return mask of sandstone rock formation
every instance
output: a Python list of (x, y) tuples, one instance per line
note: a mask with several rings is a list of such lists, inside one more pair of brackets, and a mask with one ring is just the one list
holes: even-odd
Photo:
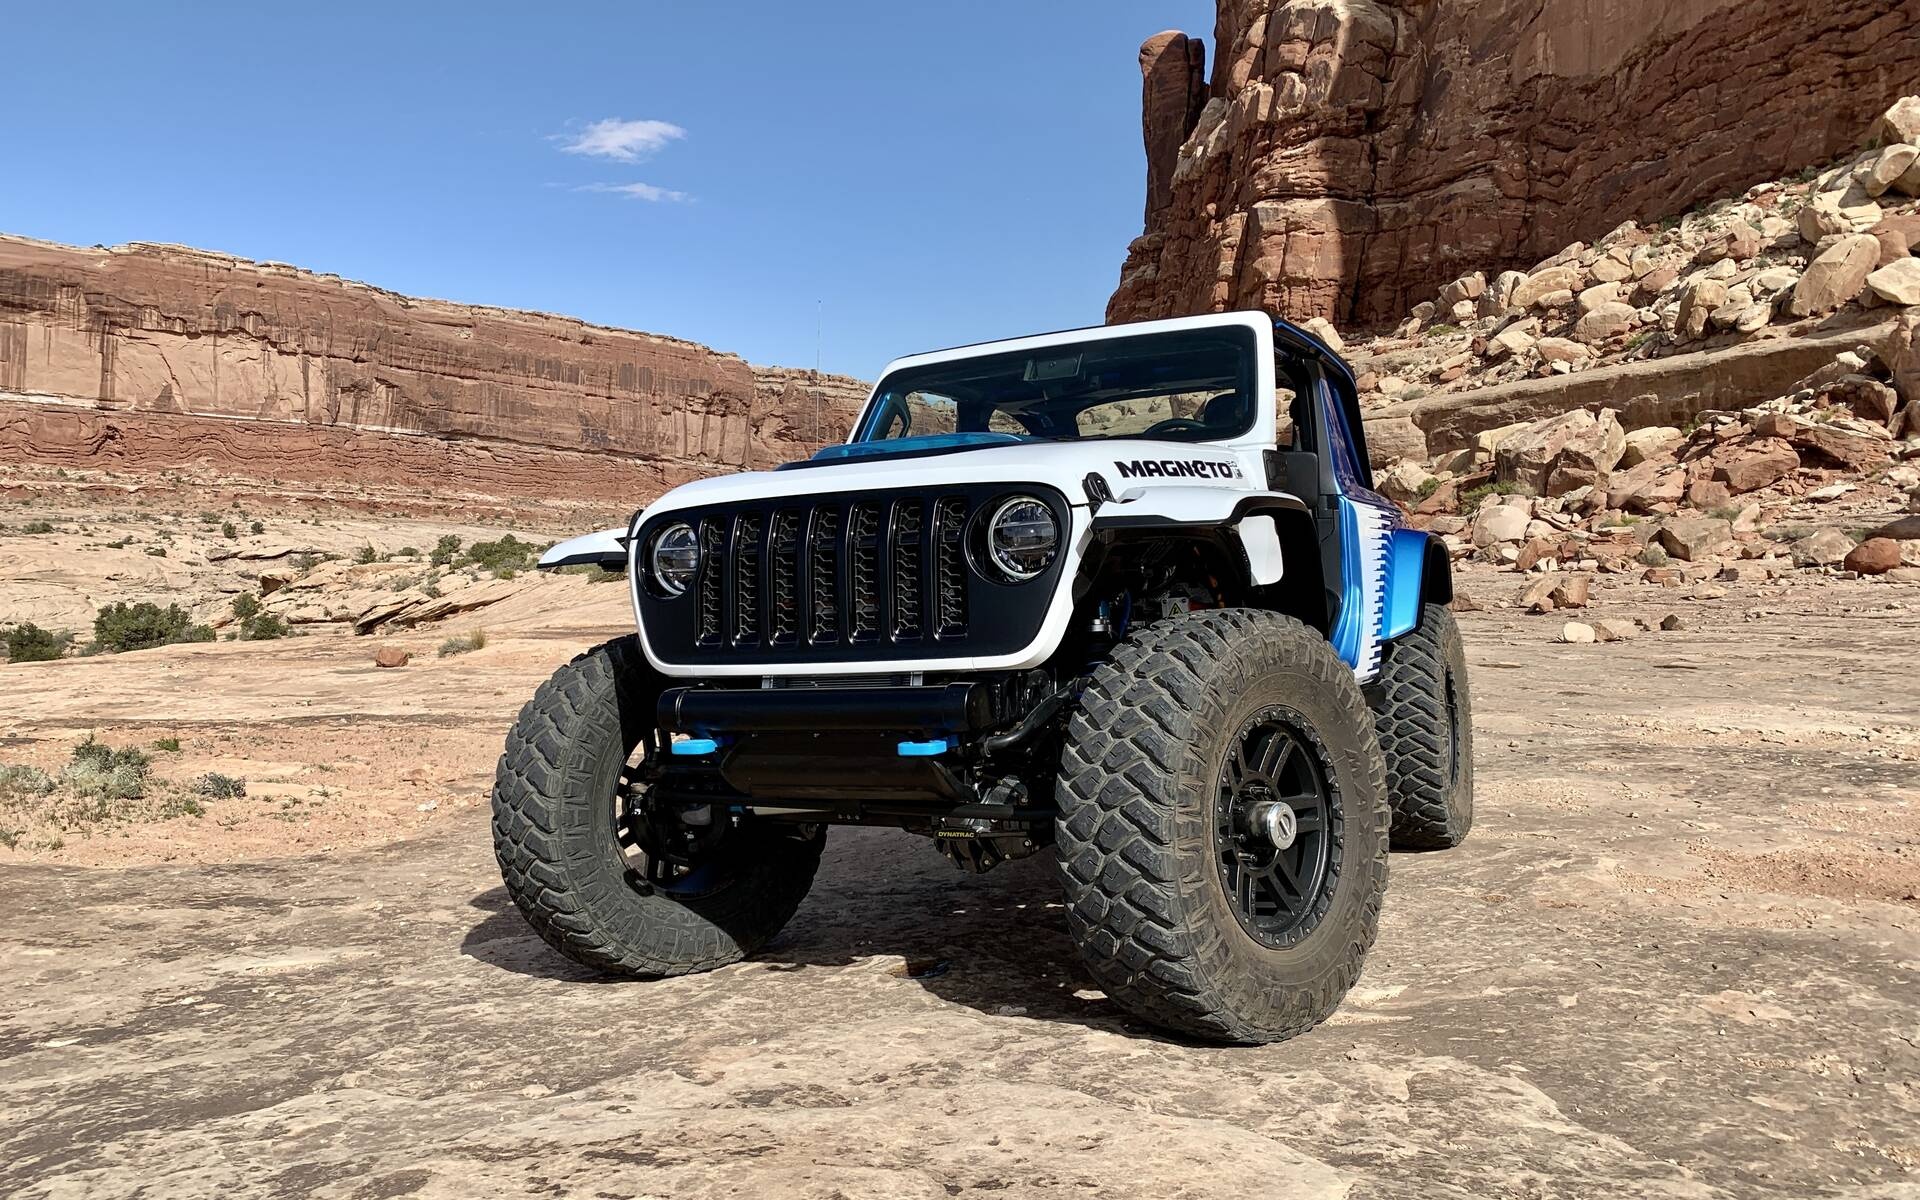
[(407, 297), (329, 275), (186, 248), (145, 244), (88, 250), (0, 235), (0, 454), (23, 461), (156, 468), (199, 462), (299, 479), (369, 482), (396, 476), (437, 481), (448, 489), (540, 494), (571, 493), (634, 501), (699, 474), (772, 465), (844, 436), (866, 388), (853, 379), (765, 367), (680, 339), (595, 326), (573, 318)]
[[(1149, 187), (1145, 233), (1132, 244), (1107, 316), (1114, 321), (1247, 307), (1365, 324), (1394, 317), (1467, 269), (1528, 266), (1573, 239), (1592, 239), (1627, 218), (1647, 222), (1832, 156), (1920, 79), (1920, 0), (1218, 0), (1217, 58), (1207, 85), (1199, 83), (1197, 41), (1163, 33), (1142, 48)], [(1881, 121), (1883, 141), (1904, 141), (1900, 122)]]

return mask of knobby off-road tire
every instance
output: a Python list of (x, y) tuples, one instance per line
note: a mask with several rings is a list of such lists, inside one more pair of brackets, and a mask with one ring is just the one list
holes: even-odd
[(1473, 818), (1473, 776), (1471, 712), (1464, 645), (1454, 615), (1442, 605), (1424, 605), (1418, 628), (1385, 647), (1381, 673), (1368, 691), (1385, 760), (1393, 814), (1391, 841), (1394, 849), (1442, 849), (1459, 845), (1469, 833)]
[[(1292, 618), (1259, 610), (1227, 609), (1193, 613), (1159, 622), (1130, 636), (1094, 674), (1069, 725), (1058, 791), (1058, 842), (1071, 931), (1097, 981), (1112, 999), (1137, 1016), (1171, 1031), (1208, 1040), (1249, 1043), (1280, 1040), (1308, 1030), (1331, 1013), (1357, 978), (1376, 933), (1387, 877), (1388, 813), (1383, 762), (1366, 702), (1353, 676), (1322, 636)], [(1323, 763), (1335, 816), (1329, 823), (1331, 880), (1313, 923), (1294, 945), (1276, 949), (1256, 939), (1236, 913), (1221, 858), (1223, 779), (1243, 726), (1277, 712), (1296, 722)]]
[(696, 889), (656, 889), (634, 879), (616, 836), (616, 797), (626, 759), (650, 729), (661, 683), (630, 637), (600, 645), (559, 669), (520, 711), (499, 763), (492, 799), (494, 846), (507, 889), (524, 916), (544, 940), (573, 961), (612, 973), (642, 977), (662, 977), (707, 970), (737, 961), (764, 945), (791, 918), (808, 892), (820, 858), (823, 836), (803, 839), (749, 826), (730, 833)]

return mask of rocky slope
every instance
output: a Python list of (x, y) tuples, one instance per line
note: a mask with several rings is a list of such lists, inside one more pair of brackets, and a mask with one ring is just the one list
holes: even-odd
[(1212, 79), (1205, 80), (1199, 40), (1163, 33), (1142, 47), (1148, 182), (1145, 234), (1132, 244), (1107, 316), (1116, 321), (1243, 307), (1368, 324), (1388, 320), (1465, 270), (1523, 265), (1630, 219), (1652, 221), (1832, 156), (1893, 98), (1920, 85), (1920, 0), (1219, 0)]
[(197, 463), (313, 482), (433, 479), (439, 487), (501, 495), (591, 495), (630, 502), (696, 475), (781, 462), (843, 435), (865, 393), (858, 380), (752, 365), (695, 343), (544, 314), (406, 297), (338, 277), (192, 249), (144, 244), (89, 250), (0, 235), (0, 452), (17, 461), (143, 470)]
[(1920, 97), (1906, 97), (1873, 123), (1864, 147), (1819, 171), (1761, 185), (1654, 228), (1625, 223), (1590, 245), (1575, 242), (1525, 272), (1467, 273), (1420, 303), (1394, 332), (1345, 347), (1357, 371), (1380, 486), (1463, 555), (1534, 575), (1518, 601), (1537, 611), (1584, 607), (1594, 573), (1628, 576), (1671, 587), (1834, 570), (1920, 582), (1920, 269), (1910, 241), (1920, 229)]

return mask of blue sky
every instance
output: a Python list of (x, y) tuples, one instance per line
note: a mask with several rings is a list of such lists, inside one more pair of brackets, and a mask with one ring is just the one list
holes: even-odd
[(941, 346), (1098, 322), (1129, 240), (1140, 232), (1144, 185), (1136, 48), (1161, 28), (1211, 35), (1214, 5), (1193, 0), (1045, 0), (1039, 3), (405, 4), (29, 5), (8, 18), (8, 85), (16, 101), (0, 203), (0, 231), (78, 244), (165, 240), (333, 272), (403, 292), (550, 311), (698, 340), (763, 363), (813, 366), (819, 309), (823, 366), (870, 378), (890, 356)]

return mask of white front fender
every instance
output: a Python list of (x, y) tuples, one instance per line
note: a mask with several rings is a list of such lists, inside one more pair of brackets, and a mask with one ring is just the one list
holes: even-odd
[(540, 570), (550, 570), (572, 565), (592, 564), (610, 570), (624, 570), (627, 563), (627, 530), (625, 526), (591, 533), (556, 544), (544, 553), (537, 564)]
[(1099, 510), (1093, 523), (1095, 531), (1134, 528), (1150, 529), (1234, 527), (1244, 550), (1252, 583), (1263, 586), (1280, 581), (1284, 567), (1281, 544), (1273, 512), (1286, 509), (1308, 511), (1304, 502), (1287, 493), (1267, 491), (1243, 491), (1201, 486), (1160, 485), (1127, 490)]

